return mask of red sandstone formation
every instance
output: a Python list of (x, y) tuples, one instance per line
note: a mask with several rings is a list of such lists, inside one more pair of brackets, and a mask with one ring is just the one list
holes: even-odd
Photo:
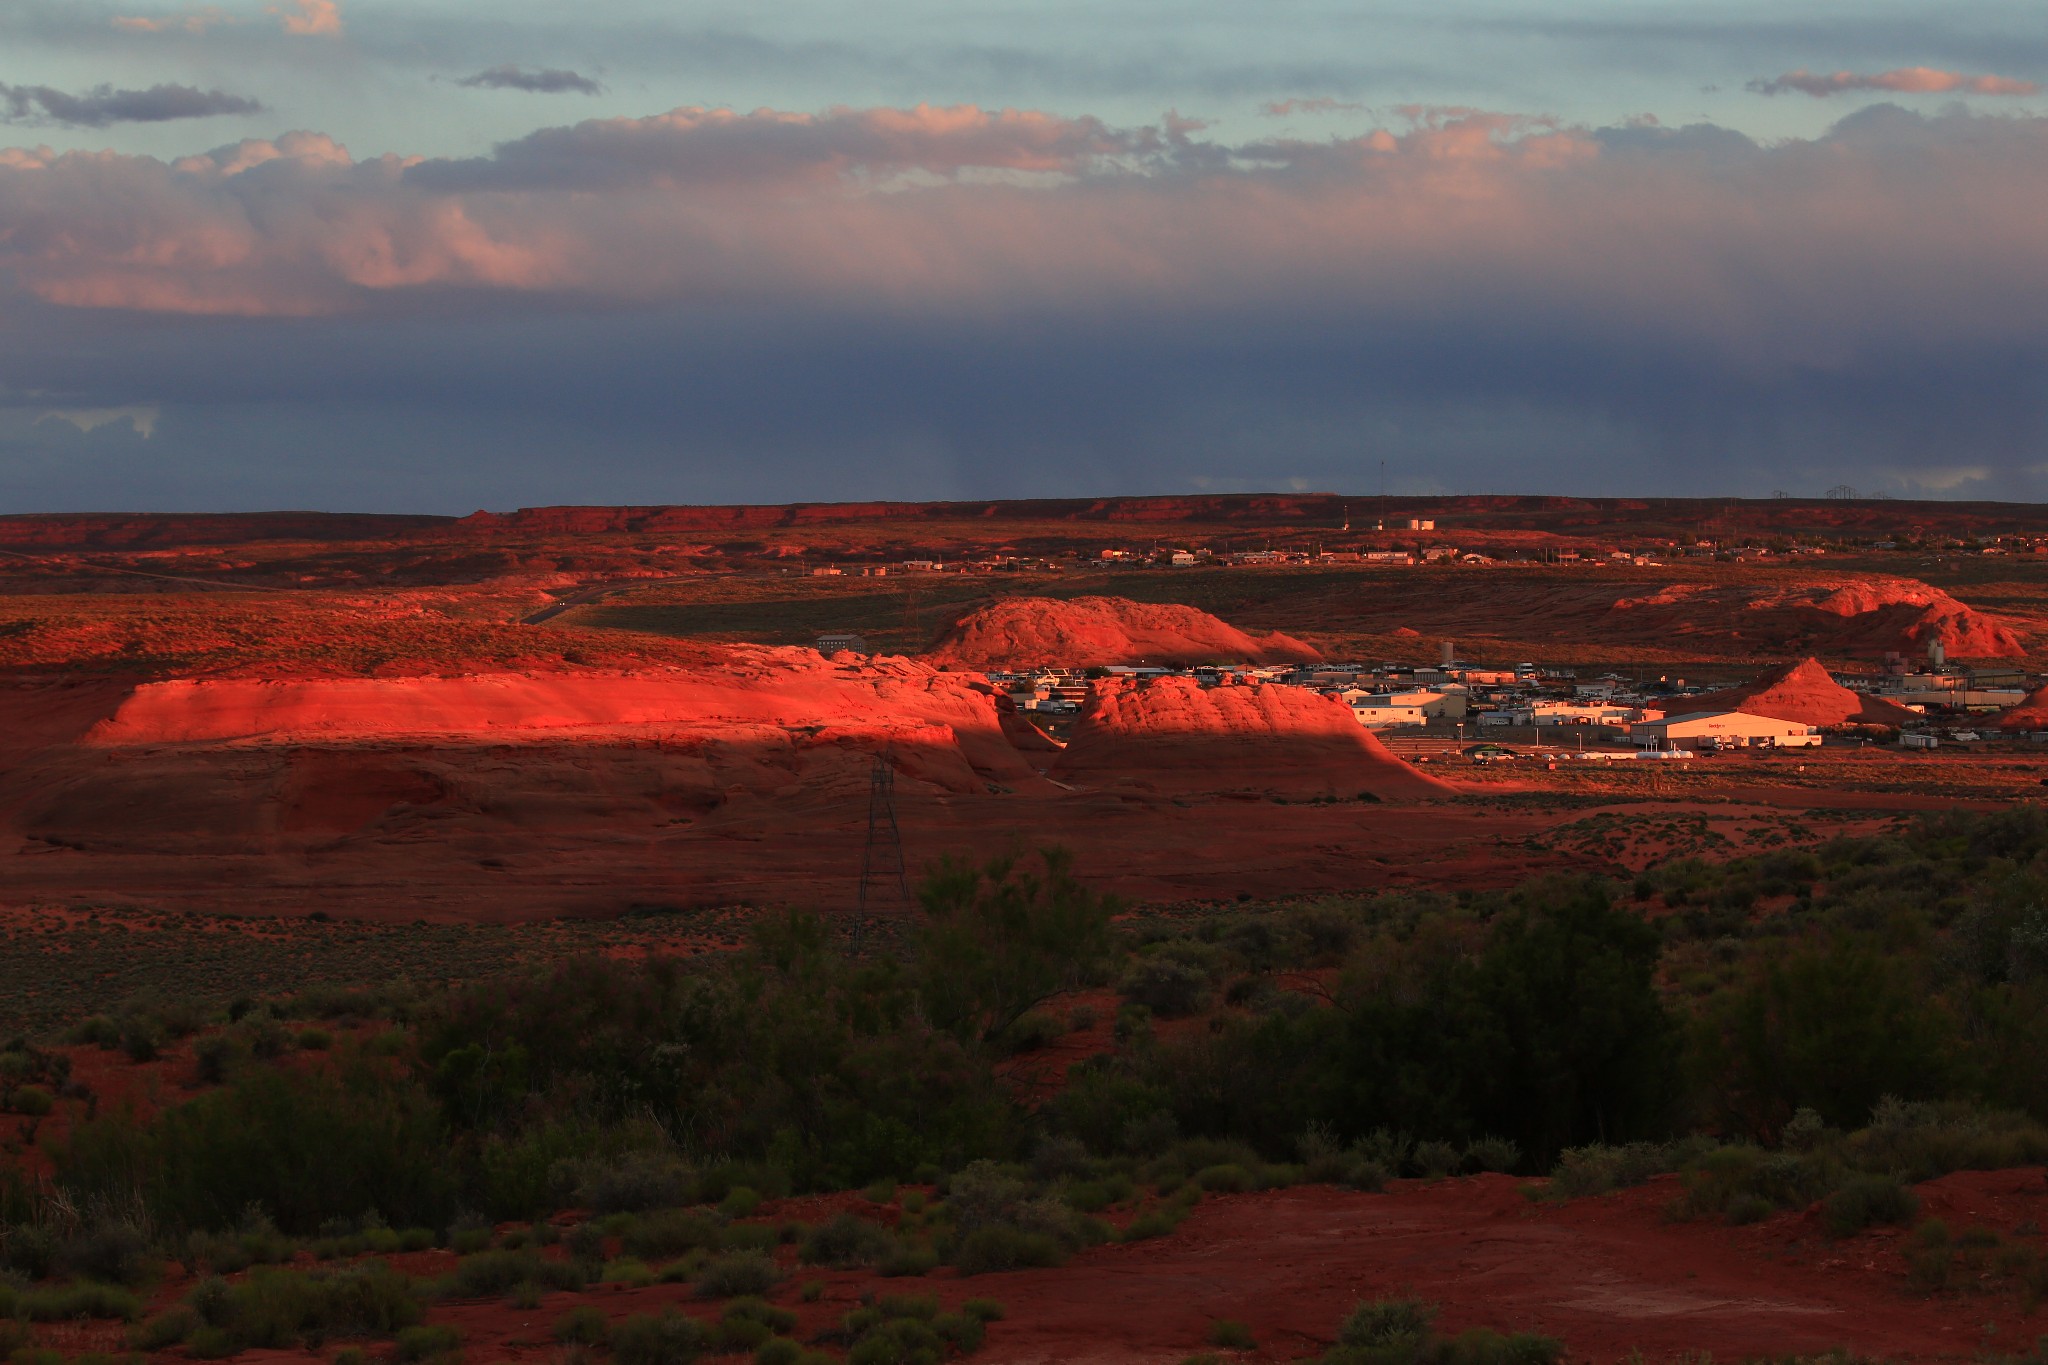
[(1918, 714), (1894, 703), (1861, 694), (1840, 685), (1816, 659), (1810, 657), (1795, 664), (1786, 665), (1745, 685), (1702, 696), (1682, 699), (1673, 706), (1686, 712), (1735, 711), (1822, 727), (1856, 724), (1898, 726), (1919, 718)]
[(1084, 597), (1068, 600), (1018, 597), (1001, 599), (969, 613), (948, 629), (926, 656), (936, 661), (975, 667), (1027, 667), (1045, 665), (1087, 667), (1117, 664), (1189, 665), (1207, 663), (1272, 663), (1317, 661), (1320, 657), (1311, 647), (1281, 633), (1255, 638), (1207, 613), (1182, 605), (1141, 603), (1113, 597)]
[(1338, 702), (1301, 688), (1259, 685), (1202, 688), (1189, 678), (1165, 677), (1142, 681), (1114, 678), (1098, 682), (1066, 748), (1048, 775), (1075, 786), (1173, 793), (1243, 792), (1296, 799), (1369, 797), (1396, 800), (1448, 795), (1453, 787), (1423, 775), (1393, 755)]
[(2019, 703), (2000, 713), (1994, 723), (1999, 730), (2007, 732), (2048, 731), (2048, 685), (2032, 692)]
[(1743, 586), (1696, 583), (1675, 583), (1649, 595), (1616, 599), (1609, 613), (1613, 626), (1640, 637), (1646, 631), (1669, 638), (1732, 628), (1747, 636), (1801, 641), (1819, 654), (1876, 656), (1891, 651), (1917, 653), (1938, 640), (1952, 657), (2023, 657), (2025, 648), (2013, 631), (1992, 616), (1974, 610), (1940, 590), (1912, 579), (1869, 576), (1813, 579), (1759, 592)]

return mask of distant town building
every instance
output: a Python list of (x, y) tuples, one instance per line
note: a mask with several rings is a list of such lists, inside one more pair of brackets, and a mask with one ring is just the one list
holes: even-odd
[(842, 652), (849, 652), (859, 655), (866, 655), (871, 652), (867, 643), (861, 635), (850, 632), (834, 632), (823, 634), (817, 638), (816, 646), (820, 653), (828, 658)]
[(1818, 747), (1823, 741), (1818, 727), (1738, 711), (1726, 712), (1697, 712), (1641, 721), (1630, 726), (1630, 738), (1642, 748), (1708, 749), (1734, 747)]

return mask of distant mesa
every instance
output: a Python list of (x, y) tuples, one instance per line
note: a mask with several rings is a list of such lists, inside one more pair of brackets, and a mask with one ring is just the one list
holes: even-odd
[(1456, 788), (1416, 771), (1385, 748), (1342, 703), (1303, 688), (1252, 684), (1204, 688), (1188, 677), (1168, 676), (1149, 679), (1111, 678), (1096, 682), (1066, 747), (1047, 775), (1069, 785), (1167, 794), (1242, 793), (1295, 799), (1368, 797), (1381, 800), (1424, 799), (1454, 794)]
[(1320, 661), (1321, 655), (1305, 643), (1278, 632), (1257, 638), (1199, 609), (1180, 605), (1141, 603), (1113, 597), (1081, 597), (1069, 600), (1011, 596), (977, 609), (959, 619), (941, 635), (926, 657), (935, 663), (992, 668), (1041, 666), (1091, 667), (1136, 664), (1183, 666), (1210, 663), (1291, 663)]
[(1683, 699), (1683, 710), (1690, 712), (1742, 711), (1749, 714), (1822, 727), (1856, 724), (1898, 727), (1921, 718), (1919, 714), (1890, 701), (1858, 693), (1839, 684), (1818, 660), (1810, 657), (1775, 670), (1747, 684), (1711, 694)]

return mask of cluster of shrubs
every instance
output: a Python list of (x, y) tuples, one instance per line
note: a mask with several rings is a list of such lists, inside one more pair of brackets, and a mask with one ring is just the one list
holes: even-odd
[(1564, 1344), (1552, 1338), (1531, 1332), (1502, 1333), (1479, 1326), (1449, 1337), (1436, 1330), (1436, 1307), (1416, 1298), (1368, 1301), (1357, 1306), (1338, 1329), (1336, 1345), (1321, 1358), (1324, 1365), (1557, 1365), (1564, 1357)]
[[(1718, 864), (1670, 863), (1621, 891), (1591, 878), (1541, 878), (1507, 893), (1400, 893), (1122, 920), (1056, 857), (943, 866), (921, 891), (926, 914), (907, 955), (847, 953), (816, 915), (764, 916), (745, 951), (719, 959), (584, 959), (448, 989), (331, 990), (220, 1009), (141, 999), (81, 1026), (72, 1037), (148, 1057), (172, 1038), (193, 1037), (196, 1094), (146, 1116), (109, 1105), (51, 1146), (57, 1199), (0, 1174), (0, 1269), (110, 1312), (166, 1256), (219, 1276), (281, 1265), (302, 1248), (330, 1264), (446, 1243), (467, 1257), (437, 1293), (538, 1297), (574, 1283), (687, 1281), (708, 1297), (745, 1300), (773, 1284), (772, 1248), (788, 1242), (808, 1265), (864, 1265), (894, 1276), (1055, 1264), (1092, 1242), (1164, 1235), (1203, 1198), (1313, 1181), (1373, 1190), (1396, 1178), (1551, 1170), (1557, 1196), (1594, 1194), (1678, 1171), (1683, 1215), (1743, 1221), (1818, 1202), (1836, 1231), (1915, 1218), (1909, 1185), (1948, 1170), (2048, 1160), (2048, 1074), (2036, 1065), (2048, 1035), (2048, 813), (2022, 807), (1995, 815), (1933, 818), (1892, 834)], [(1072, 1066), (1056, 1099), (1028, 1108), (1002, 1079), (1004, 1059), (1095, 1023), (1093, 1008), (1060, 1005), (1074, 991), (1116, 992), (1115, 1048)], [(747, 1222), (763, 1198), (908, 1181), (937, 1192), (908, 1196), (891, 1226), (849, 1213), (808, 1229)], [(0, 1105), (26, 1112), (67, 1092), (62, 1056), (19, 1042), (0, 1050)], [(562, 1234), (547, 1217), (572, 1207), (592, 1220)], [(488, 1228), (517, 1219), (531, 1228), (495, 1246)], [(193, 1307), (197, 1331), (236, 1332)], [(1203, 1026), (1153, 1027), (1196, 1013)]]

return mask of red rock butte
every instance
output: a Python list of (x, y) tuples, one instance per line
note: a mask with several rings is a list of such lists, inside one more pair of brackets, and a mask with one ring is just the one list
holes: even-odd
[(1810, 657), (1771, 672), (1745, 685), (1675, 702), (1673, 712), (1741, 711), (1754, 715), (1822, 727), (1857, 724), (1897, 727), (1919, 718), (1919, 714), (1890, 701), (1858, 693), (1839, 684), (1818, 660)]
[(1088, 667), (1131, 664), (1182, 666), (1212, 663), (1288, 663), (1320, 661), (1320, 654), (1304, 643), (1277, 631), (1257, 638), (1203, 611), (1183, 605), (1141, 603), (1114, 597), (1093, 596), (1062, 600), (1039, 597), (1008, 597), (966, 613), (942, 634), (925, 657), (936, 662), (974, 667), (1013, 668), (1044, 666)]
[(1422, 774), (1392, 754), (1340, 702), (1302, 688), (1252, 684), (1203, 689), (1191, 679), (1173, 676), (1142, 680), (1114, 678), (1097, 681), (1066, 748), (1048, 772), (1053, 779), (1073, 786), (1163, 794), (1244, 793), (1290, 798), (1413, 800), (1456, 794), (1452, 786)]
[(1993, 723), (1997, 729), (2006, 732), (2048, 731), (2048, 686), (2043, 686), (2029, 694), (2019, 703), (2001, 712)]

